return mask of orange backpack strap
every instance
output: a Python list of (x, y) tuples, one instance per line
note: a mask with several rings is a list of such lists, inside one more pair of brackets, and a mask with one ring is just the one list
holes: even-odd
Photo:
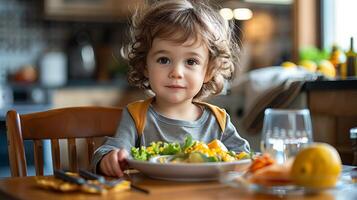
[(197, 103), (206, 106), (212, 111), (215, 116), (218, 123), (221, 129), (222, 133), (225, 131), (226, 123), (226, 113), (224, 109), (220, 108), (217, 106), (204, 102), (195, 102)]
[(127, 107), (130, 114), (134, 120), (138, 134), (141, 136), (143, 132), (145, 127), (146, 117), (147, 111), (153, 99), (154, 98), (149, 98), (149, 99), (138, 101), (128, 104)]

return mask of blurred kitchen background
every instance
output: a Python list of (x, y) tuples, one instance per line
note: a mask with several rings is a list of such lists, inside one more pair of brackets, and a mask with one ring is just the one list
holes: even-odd
[[(262, 112), (266, 107), (289, 108), (310, 108), (314, 129), (314, 140), (331, 143), (338, 149), (345, 164), (352, 164), (353, 154), (350, 141), (349, 129), (357, 126), (357, 107), (356, 54), (351, 48), (356, 47), (357, 33), (356, 18), (357, 0), (211, 0), (212, 7), (223, 8), (220, 12), (229, 22), (235, 24), (235, 33), (241, 44), (240, 67), (236, 79), (222, 95), (207, 100), (227, 109), (242, 136), (248, 139), (254, 151), (260, 151), (259, 141), (261, 133)], [(69, 106), (99, 105), (104, 106), (123, 106), (132, 101), (145, 97), (142, 91), (129, 87), (126, 80), (127, 63), (120, 56), (120, 49), (128, 40), (128, 27), (130, 16), (135, 7), (145, 5), (143, 0), (0, 0), (0, 121), (1, 125), (0, 138), (0, 177), (9, 175), (7, 152), (5, 117), (8, 109), (15, 109), (21, 113), (25, 113)], [(31, 151), (31, 144), (27, 143), (27, 148)]]

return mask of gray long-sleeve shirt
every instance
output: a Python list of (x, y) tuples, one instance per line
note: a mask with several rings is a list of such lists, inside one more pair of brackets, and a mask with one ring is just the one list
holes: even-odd
[(214, 114), (209, 108), (205, 107), (203, 113), (199, 119), (195, 121), (187, 121), (171, 119), (161, 115), (154, 110), (152, 106), (150, 106), (147, 112), (145, 128), (142, 135), (139, 136), (133, 119), (126, 107), (123, 111), (121, 121), (114, 137), (107, 137), (105, 143), (96, 150), (93, 157), (92, 164), (95, 170), (97, 165), (104, 155), (115, 149), (126, 149), (130, 154), (131, 147), (149, 146), (151, 142), (161, 141), (166, 142), (176, 142), (183, 143), (186, 135), (191, 135), (194, 140), (202, 141), (208, 143), (214, 139), (219, 139), (228, 149), (236, 152), (249, 151), (249, 144), (245, 139), (241, 138), (233, 124), (231, 123), (229, 115), (227, 113), (225, 132), (224, 130), (223, 134)]

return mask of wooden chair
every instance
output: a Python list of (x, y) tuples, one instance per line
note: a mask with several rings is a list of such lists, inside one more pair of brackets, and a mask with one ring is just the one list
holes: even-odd
[(85, 138), (88, 149), (88, 160), (91, 161), (95, 146), (95, 139), (98, 137), (110, 136), (114, 135), (121, 117), (122, 108), (104, 107), (90, 107), (71, 107), (26, 114), (19, 114), (14, 110), (8, 111), (6, 118), (8, 146), (11, 174), (13, 177), (22, 176), (27, 176), (27, 171), (26, 158), (23, 140), (33, 140), (34, 146), (34, 159), (36, 175), (43, 175), (44, 171), (43, 147), (42, 140), (48, 138), (51, 142), (53, 169), (59, 169), (61, 164), (59, 139), (67, 139), (68, 149), (68, 154), (69, 166), (71, 171), (76, 171), (78, 166), (75, 138)]

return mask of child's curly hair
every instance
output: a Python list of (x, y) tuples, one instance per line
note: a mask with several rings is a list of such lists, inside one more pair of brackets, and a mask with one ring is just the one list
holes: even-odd
[(215, 95), (220, 93), (223, 89), (225, 80), (232, 80), (238, 63), (238, 53), (239, 49), (238, 45), (232, 36), (231, 28), (218, 12), (201, 1), (175, 0), (173, 1), (161, 1), (141, 11), (136, 11), (132, 19), (131, 34), (131, 42), (126, 48), (126, 58), (128, 59), (130, 68), (128, 74), (128, 80), (129, 84), (145, 89), (151, 89), (148, 83), (148, 78), (144, 76), (144, 70), (146, 66), (146, 58), (154, 40), (157, 37), (180, 43), (183, 43), (192, 38), (194, 41), (201, 40), (208, 47), (209, 53), (209, 62), (207, 72), (210, 79), (208, 82), (204, 83), (201, 89), (194, 99), (201, 99), (211, 94)]

